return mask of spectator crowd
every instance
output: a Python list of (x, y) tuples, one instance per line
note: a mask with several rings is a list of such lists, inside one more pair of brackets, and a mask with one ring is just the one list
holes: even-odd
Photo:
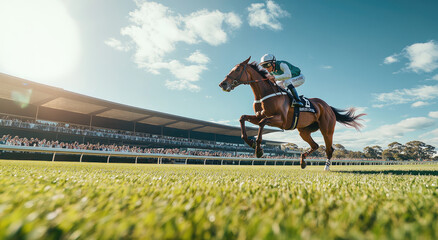
[[(146, 143), (156, 143), (164, 145), (168, 145), (170, 144), (185, 148), (206, 148), (227, 151), (250, 152), (254, 150), (245, 144), (237, 144), (204, 140), (175, 137), (137, 132), (109, 129), (63, 123), (29, 119), (21, 119), (15, 118), (5, 115), (0, 115), (0, 126), (18, 128), (32, 129), (50, 132), (64, 133), (83, 136), (88, 136), (105, 138), (117, 140), (127, 140)], [(266, 152), (271, 152), (277, 154), (283, 154), (284, 152), (278, 148), (263, 146)], [(56, 145), (56, 140), (55, 143), (50, 142)]]
[[(251, 154), (245, 154), (234, 152), (230, 152), (207, 150), (195, 150), (175, 148), (146, 148), (135, 146), (122, 145), (110, 144), (105, 144), (95, 143), (97, 144), (87, 143), (85, 144), (76, 142), (68, 143), (43, 139), (33, 138), (21, 138), (17, 136), (13, 137), (9, 135), (3, 135), (0, 140), (0, 144), (3, 144), (11, 146), (23, 146), (38, 147), (61, 148), (67, 149), (88, 150), (108, 151), (119, 152), (144, 153), (170, 154), (177, 155), (185, 155), (208, 156), (229, 157), (233, 157), (248, 158), (254, 156)], [(284, 156), (275, 156), (277, 158), (290, 158), (283, 155)], [(271, 158), (275, 157), (270, 155), (270, 159)]]

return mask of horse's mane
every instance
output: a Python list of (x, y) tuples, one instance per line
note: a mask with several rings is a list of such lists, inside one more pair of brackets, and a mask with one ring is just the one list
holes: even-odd
[(267, 78), (267, 77), (269, 74), (267, 70), (259, 66), (256, 61), (249, 63), (248, 65), (251, 67), (262, 76), (262, 77)]

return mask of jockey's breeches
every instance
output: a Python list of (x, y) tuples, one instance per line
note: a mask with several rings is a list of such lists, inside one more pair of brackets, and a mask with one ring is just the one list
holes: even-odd
[(286, 89), (291, 83), (294, 87), (298, 87), (302, 85), (305, 81), (305, 77), (301, 74), (299, 76), (292, 78), (287, 79), (283, 81), (276, 81), (277, 85), (278, 85)]

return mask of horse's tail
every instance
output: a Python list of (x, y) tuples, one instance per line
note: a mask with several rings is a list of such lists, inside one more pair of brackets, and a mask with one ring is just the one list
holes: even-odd
[(359, 118), (367, 114), (364, 114), (364, 113), (356, 115), (355, 114), (356, 109), (354, 108), (349, 108), (348, 110), (342, 109), (337, 109), (333, 107), (331, 107), (336, 117), (336, 121), (341, 123), (347, 126), (353, 127), (357, 130), (360, 131), (360, 130), (363, 126), (362, 124), (357, 121), (359, 120), (363, 120)]

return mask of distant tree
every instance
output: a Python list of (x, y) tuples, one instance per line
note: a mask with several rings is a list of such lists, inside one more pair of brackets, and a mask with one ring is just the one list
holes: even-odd
[(326, 150), (325, 146), (320, 146), (316, 151), (312, 153), (312, 156), (317, 157), (322, 157), (322, 158), (326, 157), (326, 153), (325, 150)]
[(288, 143), (284, 144), (282, 146), (281, 145), (282, 149), (287, 149), (296, 151), (300, 150), (297, 144), (293, 143)]
[(418, 141), (411, 141), (405, 144), (405, 146), (406, 155), (407, 155), (412, 159), (420, 160), (423, 159), (431, 159), (432, 157), (436, 152), (435, 147), (430, 145), (425, 144), (424, 142)]
[(382, 155), (382, 159), (389, 160), (395, 160), (394, 153), (389, 149), (385, 149), (384, 151), (383, 149)]
[(373, 149), (377, 155), (377, 158), (380, 158), (378, 159), (382, 158), (382, 154), (383, 150), (381, 146), (376, 145), (371, 147), (373, 148)]
[(437, 152), (436, 148), (434, 146), (426, 144), (425, 150), (424, 148), (425, 154), (424, 159), (432, 159), (433, 157)]
[(365, 147), (363, 151), (366, 158), (371, 158), (373, 159), (382, 158), (382, 153), (383, 151), (381, 147), (376, 145), (377, 146), (368, 147), (370, 146)]
[(392, 151), (401, 153), (403, 151), (404, 147), (401, 143), (395, 142), (391, 142), (393, 143), (388, 144), (388, 149), (392, 150)]
[(358, 151), (349, 151), (347, 155), (347, 158), (364, 158), (365, 156), (362, 152)]
[(410, 156), (404, 153), (396, 153), (394, 156), (395, 160), (401, 161), (406, 160), (413, 159), (411, 158), (410, 157)]
[(341, 151), (347, 151), (345, 147), (341, 144), (334, 144), (333, 146), (336, 150)]
[(333, 146), (335, 150), (333, 154), (333, 157), (336, 158), (346, 158), (348, 154), (349, 151), (342, 145), (340, 144), (334, 144)]
[(393, 142), (388, 145), (388, 149), (385, 149), (382, 153), (382, 157), (383, 159), (398, 160), (404, 160), (408, 159), (408, 157), (405, 152), (406, 147), (400, 143), (396, 142)]

